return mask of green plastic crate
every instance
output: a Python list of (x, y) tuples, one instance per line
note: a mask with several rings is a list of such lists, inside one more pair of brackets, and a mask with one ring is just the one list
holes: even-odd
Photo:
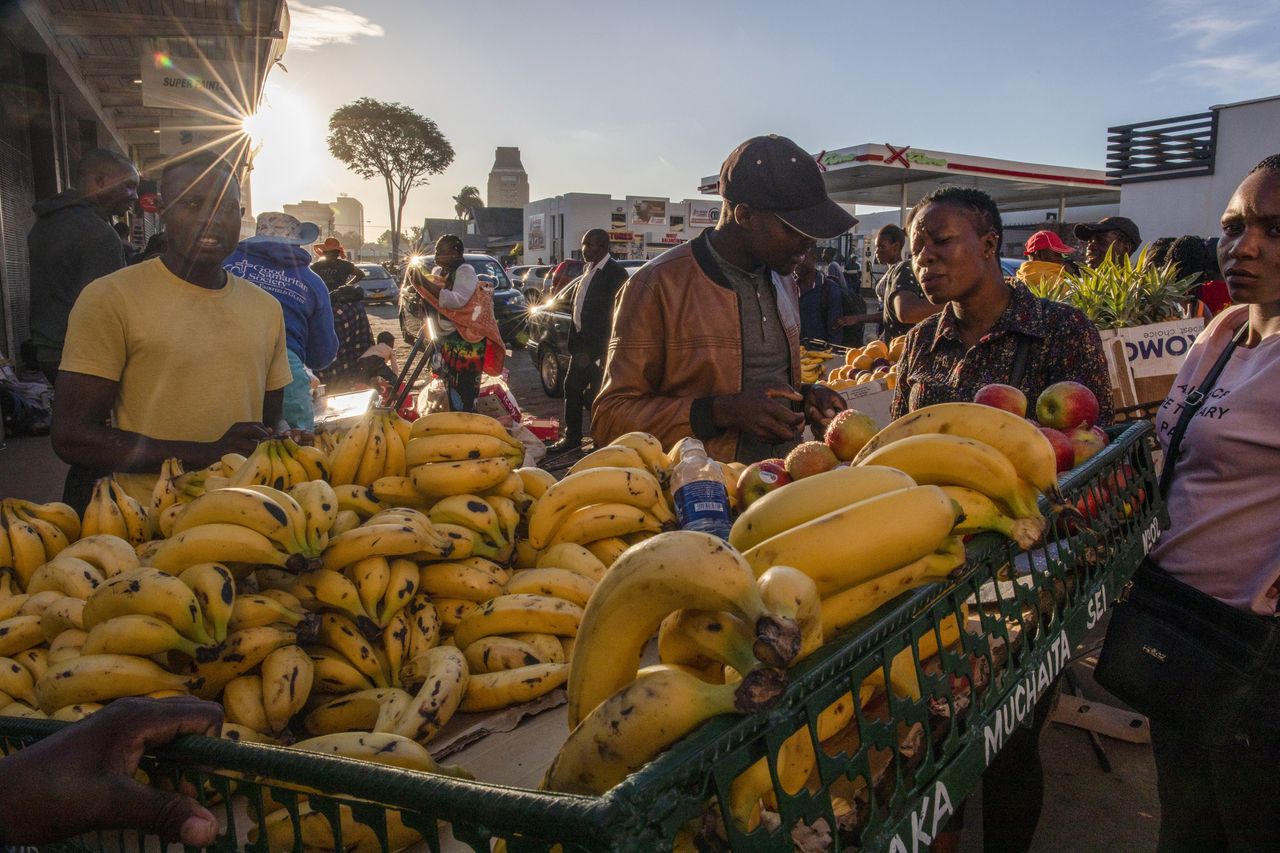
[[(670, 848), (681, 827), (721, 824), (712, 831), (735, 851), (791, 851), (793, 829), (829, 834), (831, 850), (921, 851), (973, 787), (1018, 720), (1030, 716), (1034, 695), (1051, 683), (1155, 541), (1162, 514), (1150, 451), (1152, 426), (1143, 422), (1112, 430), (1108, 448), (1059, 482), (1066, 501), (1097, 506), (1086, 528), (1057, 517), (1048, 544), (1024, 553), (993, 533), (969, 541), (967, 565), (958, 579), (906, 593), (836, 637), (796, 668), (781, 702), (767, 713), (714, 719), (602, 797), (550, 794), (406, 771), (294, 750), (187, 736), (147, 760), (150, 773), (193, 781), (210, 807), (229, 823), (219, 849), (236, 849), (245, 837), (246, 821), (261, 818), (266, 792), (296, 815), (299, 789), (324, 792), (308, 794), (311, 804), (328, 815), (339, 847), (345, 846), (336, 817), (342, 805), (374, 833), (377, 847), (386, 848), (386, 812), (397, 809), (406, 825), (419, 830), (432, 850), (442, 849), (446, 822), (455, 840), (485, 851), (500, 837), (512, 853), (549, 850), (554, 843), (566, 851), (651, 851)], [(803, 728), (817, 747), (816, 787), (778, 797), (780, 822), (745, 832), (727, 814), (728, 793), (735, 777), (764, 756), (777, 789), (777, 750), (791, 734)], [(839, 748), (819, 745), (815, 733), (819, 712), (875, 674), (887, 683), (889, 662), (903, 649), (912, 649), (912, 664), (923, 695), (919, 701), (890, 694), (886, 705), (860, 710)], [(968, 602), (980, 629), (922, 669), (916, 643)], [(8, 751), (58, 730), (57, 722), (0, 719), (0, 746)], [(137, 848), (142, 841), (129, 833), (106, 833), (77, 841), (80, 849)], [(846, 803), (837, 819), (833, 795)], [(1022, 582), (992, 583), (1016, 575)], [(243, 808), (226, 809), (234, 797)]]

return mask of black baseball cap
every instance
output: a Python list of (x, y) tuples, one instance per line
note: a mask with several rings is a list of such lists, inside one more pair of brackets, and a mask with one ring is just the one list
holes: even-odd
[(1079, 223), (1074, 226), (1073, 233), (1078, 240), (1086, 241), (1094, 235), (1108, 231), (1119, 231), (1129, 238), (1135, 247), (1142, 243), (1138, 226), (1131, 219), (1119, 216), (1105, 217), (1094, 223)]
[(746, 204), (755, 209), (773, 213), (790, 227), (815, 240), (833, 239), (856, 226), (858, 220), (829, 198), (821, 171), (813, 157), (788, 138), (772, 135), (753, 137), (740, 145), (725, 160), (720, 172), (719, 191), (723, 198), (734, 204)]

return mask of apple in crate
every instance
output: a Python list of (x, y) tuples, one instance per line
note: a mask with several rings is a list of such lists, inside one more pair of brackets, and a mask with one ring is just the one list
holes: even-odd
[(975, 394), (974, 402), (1011, 412), (1019, 417), (1025, 417), (1027, 412), (1027, 400), (1025, 394), (1018, 388), (1006, 384), (993, 383), (983, 387)]
[(1040, 431), (1047, 437), (1054, 450), (1056, 459), (1056, 467), (1058, 474), (1069, 470), (1075, 466), (1075, 448), (1068, 435), (1059, 430), (1048, 427), (1039, 427)]
[(863, 447), (878, 431), (875, 421), (868, 415), (854, 409), (847, 409), (836, 414), (828, 426), (824, 438), (825, 443), (839, 460), (846, 462), (851, 461)]
[(1064, 431), (1071, 430), (1082, 425), (1086, 428), (1092, 427), (1097, 422), (1099, 411), (1098, 399), (1086, 385), (1072, 381), (1062, 381), (1047, 387), (1038, 398), (1035, 411), (1036, 419), (1041, 425)]
[(786, 471), (784, 460), (774, 458), (750, 464), (739, 477), (737, 484), (738, 501), (743, 509), (769, 492), (792, 482), (792, 478)]
[(1078, 466), (1105, 448), (1108, 441), (1106, 434), (1098, 426), (1086, 426), (1082, 424), (1068, 434), (1074, 451), (1074, 466)]

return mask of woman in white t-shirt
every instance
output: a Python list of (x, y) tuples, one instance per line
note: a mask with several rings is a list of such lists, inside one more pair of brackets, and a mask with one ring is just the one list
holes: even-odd
[[(1174, 467), (1168, 505), (1171, 523), (1151, 552), (1151, 559), (1169, 575), (1228, 606), (1218, 624), (1245, 622), (1255, 631), (1268, 631), (1266, 619), (1275, 620), (1280, 583), (1280, 427), (1276, 424), (1280, 411), (1280, 154), (1262, 161), (1237, 188), (1223, 215), (1218, 259), (1234, 305), (1215, 318), (1193, 345), (1157, 418), (1158, 436), (1166, 449), (1188, 393), (1198, 388), (1224, 349), (1247, 322), (1248, 332), (1230, 355), (1212, 391), (1188, 425)], [(1280, 850), (1280, 651), (1273, 650), (1259, 682), (1259, 712), (1241, 724), (1249, 737), (1228, 748), (1206, 749), (1176, 726), (1152, 723), (1152, 738), (1162, 810), (1159, 851)]]

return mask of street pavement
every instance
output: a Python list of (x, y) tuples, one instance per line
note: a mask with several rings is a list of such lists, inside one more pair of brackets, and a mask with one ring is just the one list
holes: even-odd
[[(1036, 853), (1092, 853), (1096, 851), (1154, 851), (1159, 814), (1154, 766), (1150, 746), (1101, 738), (1112, 769), (1106, 773), (1099, 765), (1086, 731), (1057, 723), (1047, 726), (1040, 745), (1046, 780), (1045, 806), (1032, 850)], [(47, 437), (10, 438), (0, 453), (0, 497), (16, 496), (39, 501), (58, 500), (67, 468), (53, 454)], [(560, 417), (563, 401), (546, 397), (531, 361), (524, 349), (515, 349), (507, 363), (511, 390), (524, 410), (538, 416)], [(373, 305), (367, 309), (374, 334), (387, 329), (396, 335), (398, 356), (402, 362), (410, 347), (401, 340), (394, 305)], [(969, 806), (961, 850), (972, 853), (982, 850), (980, 792)], [(1085, 655), (1074, 666), (1087, 699), (1119, 705), (1092, 681), (1089, 655)], [(547, 467), (559, 468), (568, 460), (560, 459)]]

